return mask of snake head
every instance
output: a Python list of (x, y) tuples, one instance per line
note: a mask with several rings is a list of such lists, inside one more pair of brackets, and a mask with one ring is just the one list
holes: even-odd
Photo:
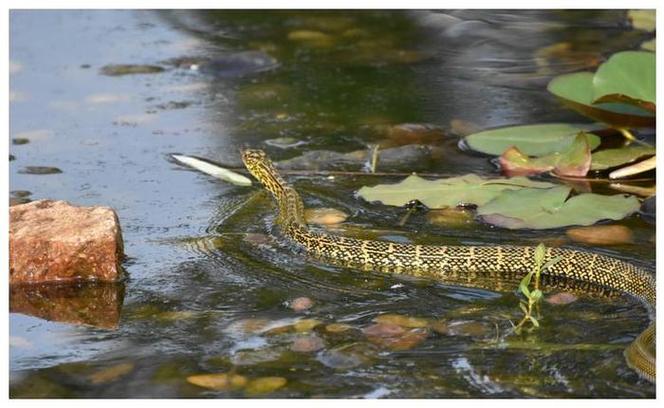
[(242, 160), (245, 165), (250, 171), (255, 168), (262, 163), (269, 162), (269, 160), (266, 154), (263, 150), (257, 149), (246, 149), (242, 151)]
[(265, 152), (259, 149), (246, 149), (242, 151), (242, 160), (249, 172), (262, 183), (271, 191), (277, 191), (273, 188), (277, 186), (266, 185), (271, 181), (275, 184), (280, 184), (283, 182), (276, 171), (271, 161)]

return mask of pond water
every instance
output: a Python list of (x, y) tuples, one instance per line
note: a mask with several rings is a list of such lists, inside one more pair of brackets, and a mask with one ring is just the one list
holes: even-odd
[[(513, 334), (509, 328), (522, 317), (515, 291), (499, 292), (361, 272), (313, 261), (289, 247), (274, 230), (275, 212), (269, 197), (257, 187), (239, 187), (181, 167), (168, 158), (171, 153), (195, 154), (239, 168), (239, 147), (265, 148), (275, 160), (290, 159), (315, 150), (353, 152), (390, 139), (404, 123), (430, 126), (427, 141), (438, 148), (377, 168), (379, 172), (498, 175), (489, 158), (459, 150), (458, 138), (469, 130), (505, 125), (562, 121), (581, 122), (586, 120), (562, 106), (544, 90), (552, 75), (594, 68), (607, 54), (637, 47), (645, 36), (627, 25), (624, 11), (501, 11), (297, 13), (293, 12), (73, 11), (12, 11), (10, 22), (11, 139), (27, 138), (29, 143), (10, 144), (10, 191), (29, 191), (28, 199), (61, 199), (82, 205), (107, 205), (117, 210), (124, 234), (128, 279), (122, 284), (12, 289), (10, 321), (10, 396), (15, 397), (329, 397), (375, 398), (556, 397), (655, 397), (655, 387), (626, 366), (622, 350), (649, 324), (646, 309), (634, 299), (584, 296), (567, 305), (541, 305), (541, 329)], [(342, 234), (378, 237), (399, 242), (474, 244), (567, 244), (565, 230), (509, 231), (474, 222), (461, 226), (429, 223), (425, 213), (415, 213), (403, 224), (404, 209), (366, 203), (354, 195), (361, 186), (401, 180), (397, 177), (361, 175), (365, 165), (349, 163), (336, 168), (354, 173), (332, 177), (313, 174), (288, 176), (310, 207), (334, 207), (350, 215), (341, 228)], [(616, 223), (632, 229), (632, 244), (594, 249), (654, 269), (655, 227), (636, 215)], [(230, 372), (247, 378), (282, 377), (259, 386), (211, 390), (186, 381), (190, 375)], [(392, 343), (370, 336), (374, 319), (386, 313), (413, 317), (412, 329)], [(164, 68), (145, 74), (108, 75), (101, 68), (111, 64), (143, 64)], [(25, 174), (27, 166), (57, 167), (60, 174)], [(291, 303), (302, 296), (314, 302), (310, 309), (294, 311)], [(327, 169), (326, 164), (310, 159), (308, 169)], [(567, 52), (542, 52), (555, 43)], [(610, 192), (603, 184), (591, 184), (594, 192)]]

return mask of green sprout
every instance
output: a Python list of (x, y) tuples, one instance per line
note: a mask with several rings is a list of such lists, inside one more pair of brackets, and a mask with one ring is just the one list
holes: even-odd
[[(520, 299), (519, 305), (524, 314), (524, 316), (519, 323), (515, 326), (514, 331), (518, 334), (527, 322), (531, 322), (534, 327), (539, 327), (539, 309), (537, 319), (533, 314), (533, 309), (536, 309), (543, 295), (540, 289), (540, 277), (542, 272), (561, 260), (560, 256), (551, 259), (545, 263), (546, 249), (545, 245), (541, 243), (536, 247), (534, 256), (535, 262), (535, 266), (521, 281), (519, 287), (520, 292), (524, 295), (526, 299)], [(533, 290), (528, 289), (534, 276)]]

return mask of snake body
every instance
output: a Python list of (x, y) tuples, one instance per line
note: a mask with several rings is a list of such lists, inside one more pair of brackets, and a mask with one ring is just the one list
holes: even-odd
[[(278, 223), (283, 233), (307, 252), (319, 258), (366, 270), (431, 277), (445, 283), (452, 283), (467, 286), (478, 286), (497, 290), (502, 289), (498, 283), (509, 279), (518, 281), (535, 267), (534, 246), (442, 246), (402, 244), (377, 240), (366, 240), (316, 232), (309, 228), (304, 218), (304, 208), (302, 200), (297, 191), (284, 181), (264, 152), (260, 150), (245, 150), (241, 158), (249, 171), (272, 194), (279, 208)], [(547, 248), (545, 260), (561, 257), (559, 261), (542, 272), (542, 283), (562, 287), (555, 282), (570, 282), (588, 292), (621, 292), (635, 297), (647, 304), (654, 315), (656, 299), (655, 279), (652, 274), (630, 263), (614, 258), (595, 253), (563, 248)], [(630, 344), (625, 351), (626, 363), (643, 377), (654, 382), (656, 377), (654, 344), (655, 336), (654, 322)]]

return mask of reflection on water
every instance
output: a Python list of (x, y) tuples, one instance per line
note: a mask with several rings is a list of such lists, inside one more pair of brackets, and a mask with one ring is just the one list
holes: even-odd
[[(515, 337), (510, 324), (521, 317), (514, 291), (441, 285), (426, 279), (387, 276), (323, 264), (298, 253), (274, 230), (275, 211), (268, 196), (254, 187), (236, 187), (181, 168), (166, 159), (170, 153), (179, 152), (239, 165), (238, 145), (265, 148), (276, 160), (289, 160), (293, 169), (319, 164), (334, 151), (341, 170), (361, 171), (368, 146), (375, 144), (411, 153), (384, 160), (382, 171), (494, 175), (496, 170), (487, 158), (460, 151), (457, 137), (468, 131), (506, 124), (585, 120), (559, 105), (543, 88), (552, 75), (594, 67), (613, 51), (637, 47), (644, 35), (625, 24), (625, 11), (485, 11), (262, 12), (186, 11), (19, 12), (11, 14), (12, 95), (12, 137), (25, 133), (35, 140), (11, 147), (10, 189), (32, 191), (31, 199), (50, 198), (113, 206), (119, 213), (129, 257), (127, 288), (106, 286), (11, 288), (11, 395), (15, 397), (247, 397), (248, 390), (208, 390), (186, 382), (190, 375), (235, 372), (248, 378), (283, 377), (288, 382), (269, 397), (653, 397), (655, 388), (626, 367), (621, 351), (649, 323), (645, 309), (633, 299), (584, 296), (567, 305), (542, 304), (541, 329)], [(567, 244), (564, 231), (506, 231), (473, 222), (456, 225), (429, 222), (426, 214), (414, 213), (401, 225), (405, 211), (363, 202), (353, 195), (360, 187), (394, 179), (355, 175), (329, 177), (288, 176), (310, 207), (333, 207), (350, 215), (337, 230), (347, 235), (426, 244), (535, 244), (541, 241)], [(650, 266), (654, 258), (654, 228), (635, 215), (619, 223), (633, 230), (634, 244), (595, 250)], [(116, 77), (99, 75), (100, 67), (110, 64), (147, 64), (165, 67), (161, 73)], [(411, 315), (425, 326), (413, 328), (375, 327), (381, 314)], [(47, 176), (21, 174), (18, 170), (29, 165), (57, 166), (63, 173)], [(299, 296), (310, 298), (314, 306), (300, 313), (290, 309), (288, 303)], [(429, 147), (397, 146), (405, 138)], [(596, 192), (609, 193), (608, 187), (585, 184)]]
[(75, 324), (81, 324), (108, 329), (113, 329), (118, 327), (124, 296), (124, 284), (93, 284), (69, 284), (59, 285), (55, 284), (37, 285), (11, 285), (10, 290), (10, 312), (23, 314), (37, 317), (47, 320)]

